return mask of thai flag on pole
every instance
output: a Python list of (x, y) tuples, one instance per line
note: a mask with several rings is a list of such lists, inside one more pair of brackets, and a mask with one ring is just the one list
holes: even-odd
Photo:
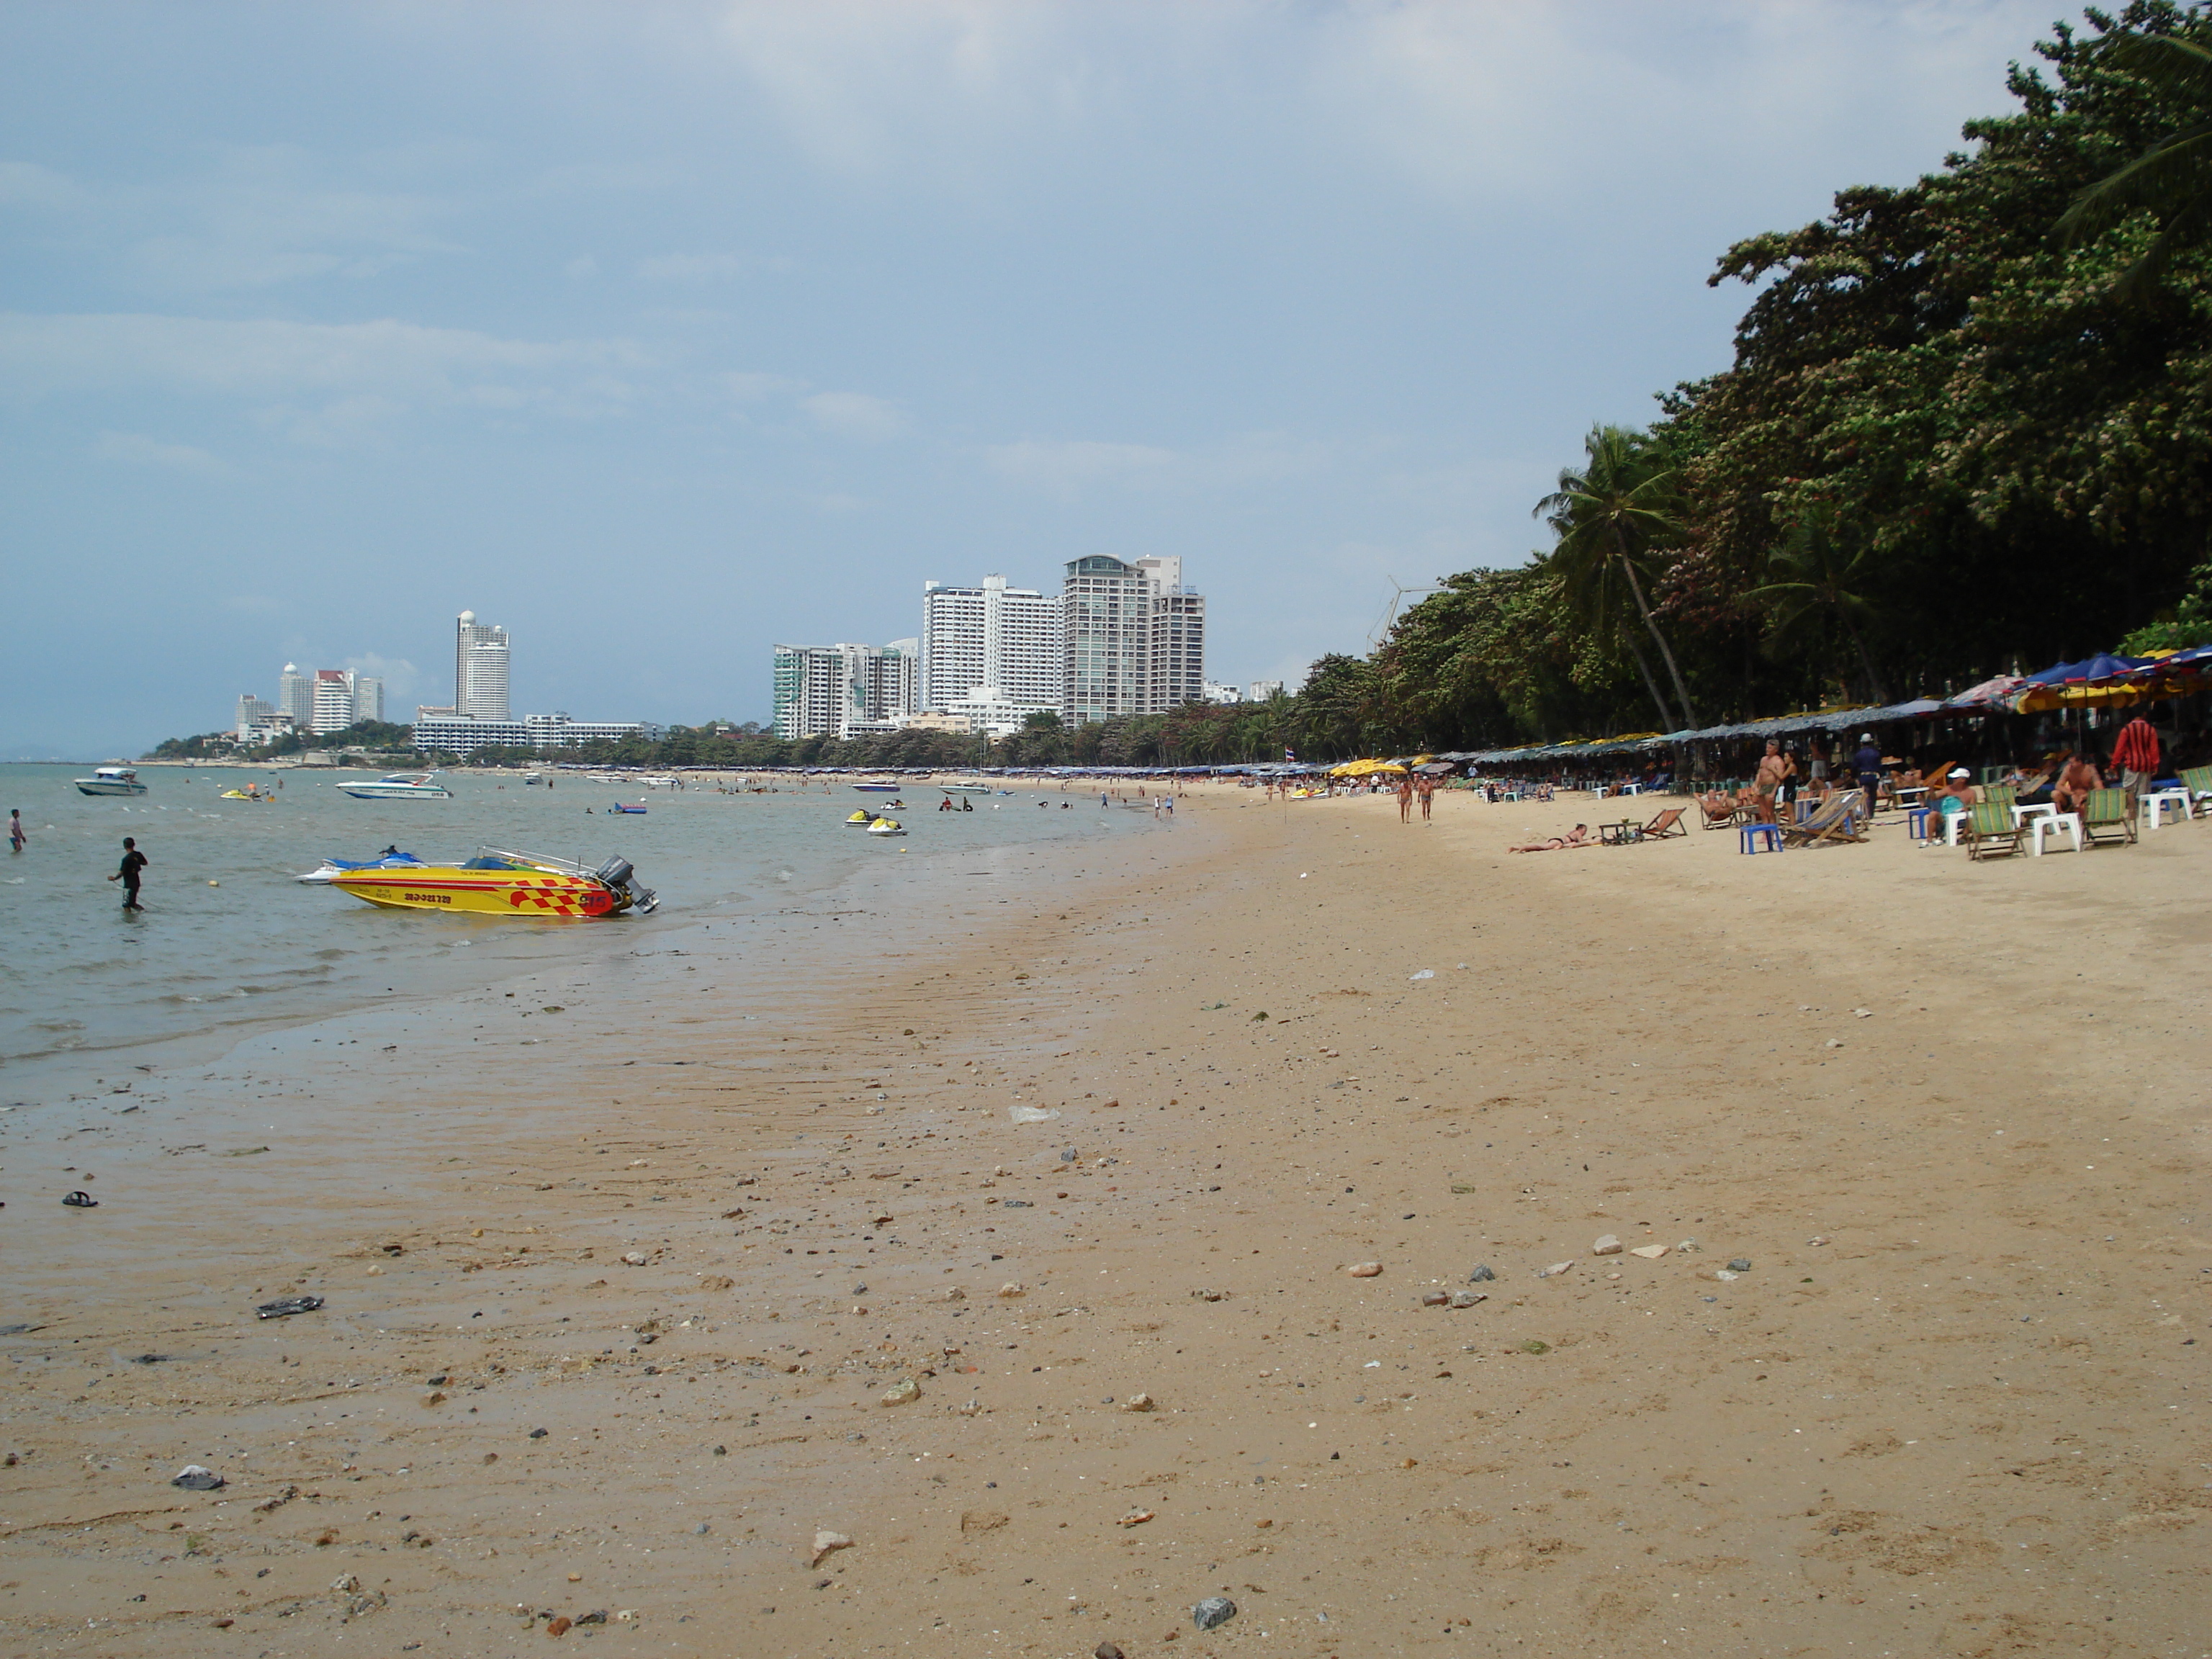
[(1284, 760), (1285, 763), (1295, 763), (1297, 758), (1294, 750), (1286, 746), (1284, 751)]

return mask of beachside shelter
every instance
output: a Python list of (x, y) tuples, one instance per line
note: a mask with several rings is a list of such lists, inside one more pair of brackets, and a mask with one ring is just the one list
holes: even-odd
[(1344, 763), (1331, 769), (1330, 775), (1356, 779), (1378, 774), (1403, 774), (1407, 769), (1404, 766), (1382, 760), (1364, 759)]

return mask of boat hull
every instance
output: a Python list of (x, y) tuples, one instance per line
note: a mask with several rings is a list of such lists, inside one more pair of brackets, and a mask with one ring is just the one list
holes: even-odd
[(615, 915), (629, 907), (629, 897), (595, 878), (532, 870), (495, 871), (434, 866), (407, 869), (365, 869), (333, 874), (326, 884), (360, 899), (383, 908), (468, 915), (529, 917), (535, 919), (595, 919)]
[(356, 799), (373, 799), (411, 798), (452, 799), (453, 792), (441, 786), (385, 786), (374, 784), (339, 785), (342, 793)]
[(148, 786), (143, 783), (123, 783), (102, 781), (89, 781), (80, 780), (76, 781), (76, 786), (82, 794), (88, 796), (143, 796), (148, 793)]

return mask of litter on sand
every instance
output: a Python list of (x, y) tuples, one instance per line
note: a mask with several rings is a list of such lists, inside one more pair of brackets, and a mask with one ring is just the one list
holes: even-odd
[(99, 1202), (84, 1191), (80, 1189), (71, 1191), (61, 1200), (64, 1206), (87, 1208), (96, 1207)]
[(265, 1319), (310, 1312), (319, 1310), (324, 1305), (324, 1298), (317, 1296), (307, 1295), (280, 1298), (258, 1305), (256, 1310), (258, 1317)]
[(210, 1491), (222, 1488), (226, 1484), (225, 1479), (204, 1466), (189, 1463), (169, 1481), (173, 1486), (191, 1491)]
[(1010, 1118), (1016, 1125), (1047, 1121), (1060, 1117), (1058, 1109), (1041, 1109), (1017, 1104), (1010, 1107)]

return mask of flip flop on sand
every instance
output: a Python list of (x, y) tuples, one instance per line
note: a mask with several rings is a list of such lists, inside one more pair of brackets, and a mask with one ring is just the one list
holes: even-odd
[(256, 1310), (258, 1317), (265, 1319), (315, 1311), (324, 1305), (324, 1298), (317, 1296), (306, 1295), (281, 1298), (258, 1305)]
[(79, 1189), (70, 1193), (61, 1200), (65, 1206), (87, 1208), (97, 1206), (99, 1200), (94, 1200), (85, 1191)]

